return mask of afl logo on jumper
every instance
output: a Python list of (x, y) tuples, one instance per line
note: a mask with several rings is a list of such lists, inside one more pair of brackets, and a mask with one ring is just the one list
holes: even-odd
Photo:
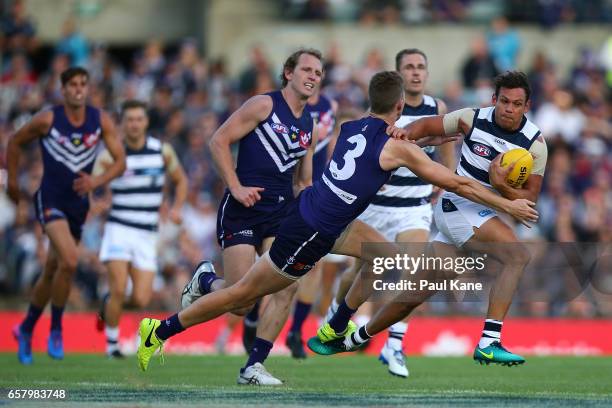
[(283, 135), (288, 134), (289, 130), (288, 129), (284, 124), (280, 123), (273, 123), (272, 125), (272, 129), (277, 133)]
[(491, 152), (491, 149), (483, 144), (475, 143), (472, 148), (475, 154), (480, 155), (478, 156), (486, 157), (490, 156)]

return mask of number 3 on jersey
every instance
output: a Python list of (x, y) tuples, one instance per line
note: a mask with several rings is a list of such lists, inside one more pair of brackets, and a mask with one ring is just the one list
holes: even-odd
[(364, 153), (366, 146), (366, 138), (361, 134), (356, 134), (346, 140), (350, 143), (355, 144), (354, 148), (347, 151), (343, 156), (344, 164), (340, 169), (337, 164), (333, 159), (330, 163), (330, 172), (333, 178), (337, 180), (347, 180), (355, 173), (356, 167), (355, 159), (359, 157)]

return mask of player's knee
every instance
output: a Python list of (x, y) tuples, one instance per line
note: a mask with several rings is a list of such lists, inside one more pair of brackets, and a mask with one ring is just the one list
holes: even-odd
[(151, 295), (147, 294), (142, 294), (134, 296), (133, 295), (132, 301), (133, 307), (141, 309), (145, 307), (149, 304)]
[(255, 292), (255, 288), (249, 283), (245, 282), (241, 280), (237, 283), (229, 288), (230, 292), (230, 296), (233, 301), (233, 306), (232, 310), (237, 310), (241, 309), (246, 308), (253, 305), (259, 297)]
[(252, 303), (245, 307), (243, 307), (233, 310), (231, 313), (237, 316), (243, 317), (245, 316), (252, 310), (255, 303)]
[(76, 271), (78, 263), (78, 257), (76, 253), (72, 254), (69, 254), (62, 258), (59, 262), (59, 269), (65, 273), (73, 274)]
[(517, 243), (510, 245), (504, 249), (502, 257), (502, 263), (508, 265), (524, 267), (531, 261), (531, 253), (522, 245)]
[(109, 291), (110, 297), (114, 299), (118, 299), (122, 302), (125, 296), (125, 288), (123, 287), (111, 287)]

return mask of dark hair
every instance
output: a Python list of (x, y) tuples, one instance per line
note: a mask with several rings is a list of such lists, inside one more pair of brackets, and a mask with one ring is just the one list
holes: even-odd
[(510, 89), (521, 88), (525, 91), (526, 97), (526, 102), (530, 100), (531, 89), (526, 74), (520, 71), (507, 71), (501, 74), (500, 74), (494, 78), (495, 92), (495, 96), (499, 97), (500, 88), (506, 88)]
[(62, 86), (65, 86), (70, 80), (76, 76), (84, 75), (88, 80), (89, 78), (89, 74), (88, 72), (85, 68), (78, 66), (74, 67), (71, 67), (67, 69), (61, 73), (60, 78)]
[(284, 63), (282, 71), (280, 77), (283, 89), (287, 85), (288, 81), (285, 76), (285, 71), (293, 72), (293, 71), (297, 65), (300, 56), (304, 54), (312, 55), (318, 59), (323, 63), (323, 58), (321, 52), (313, 48), (301, 48), (290, 55)]
[(389, 113), (400, 99), (403, 97), (404, 89), (403, 78), (395, 71), (383, 71), (375, 74), (370, 81), (368, 91), (371, 110), (372, 113), (383, 114)]
[(120, 118), (124, 118), (123, 117), (126, 112), (127, 111), (131, 109), (142, 109), (147, 115), (147, 104), (144, 102), (139, 100), (135, 100), (131, 99), (133, 100), (127, 100), (123, 103), (121, 107)]
[(396, 70), (399, 71), (400, 67), (401, 61), (405, 55), (419, 54), (420, 55), (425, 59), (427, 65), (428, 61), (426, 54), (421, 50), (416, 48), (411, 48), (409, 49), (404, 49), (398, 52), (396, 55), (395, 61), (396, 65)]

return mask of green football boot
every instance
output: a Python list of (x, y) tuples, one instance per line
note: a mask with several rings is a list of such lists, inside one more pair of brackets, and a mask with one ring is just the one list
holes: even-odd
[(499, 364), (507, 366), (513, 366), (526, 363), (524, 358), (505, 349), (499, 341), (495, 341), (485, 348), (481, 348), (478, 346), (474, 349), (473, 359), (483, 365), (489, 365), (490, 363)]

